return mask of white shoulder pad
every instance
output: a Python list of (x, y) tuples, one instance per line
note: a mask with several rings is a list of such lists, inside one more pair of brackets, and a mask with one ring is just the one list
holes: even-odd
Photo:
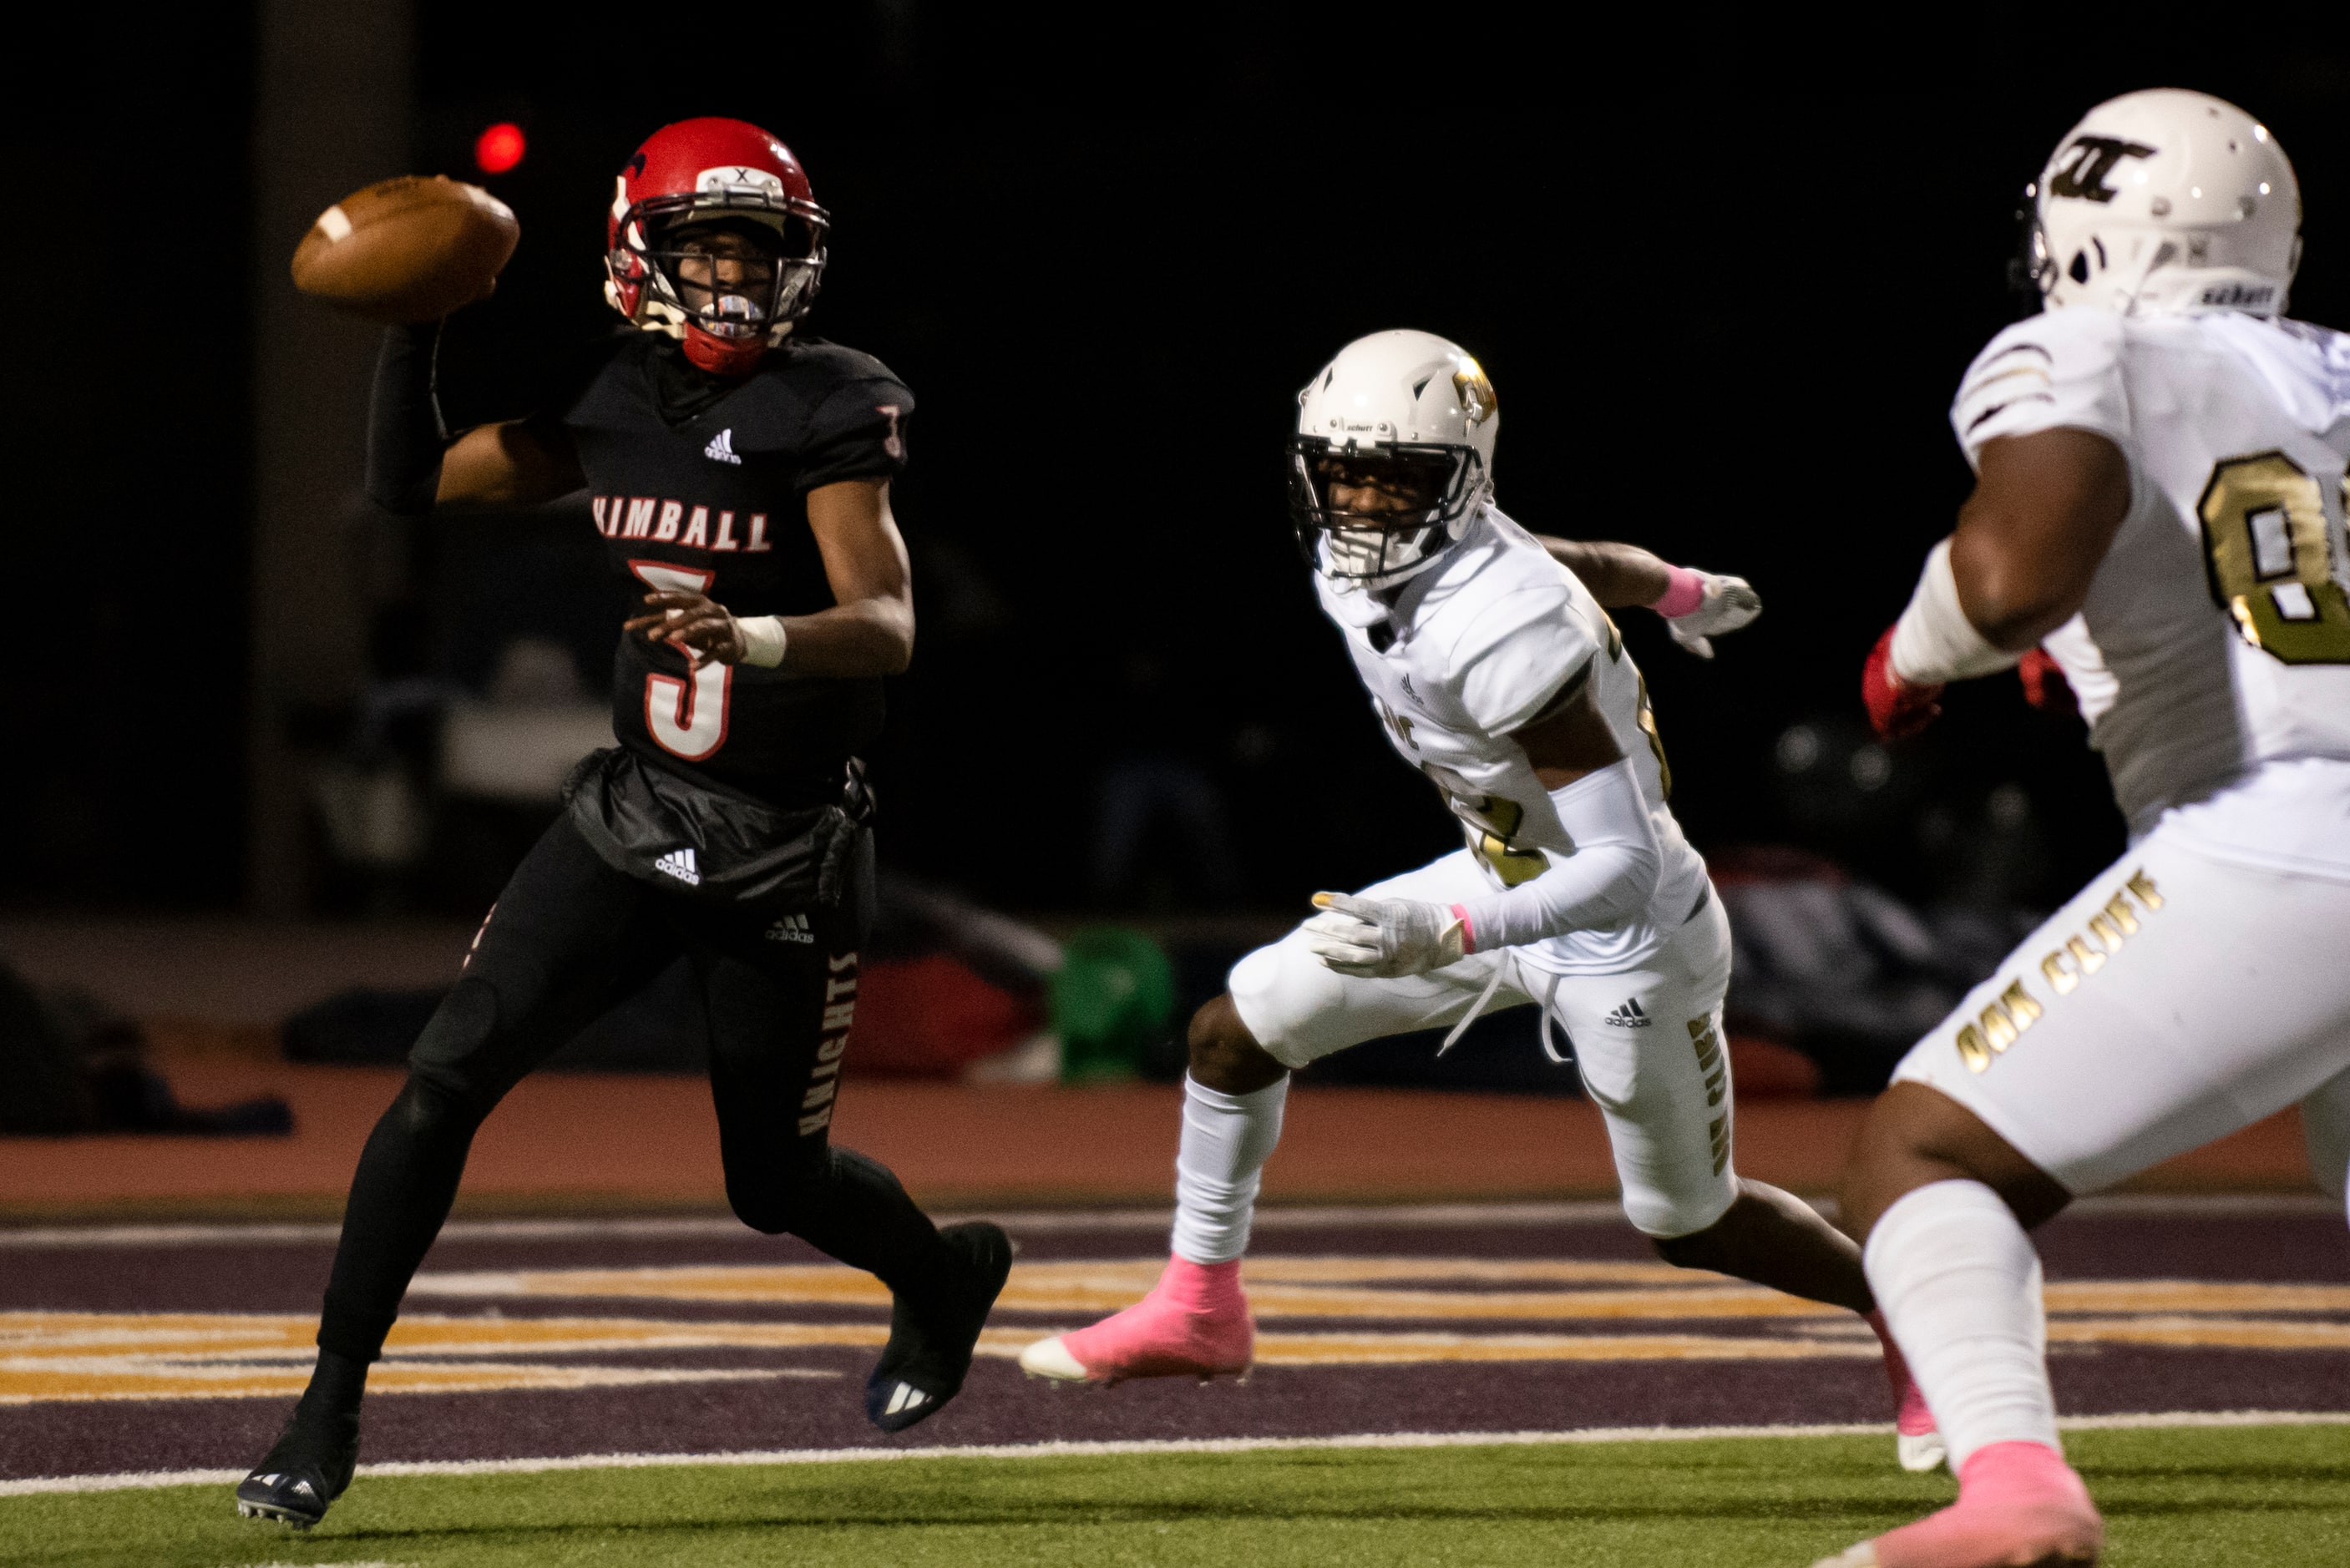
[(1951, 410), (1951, 425), (1970, 463), (1990, 440), (2059, 428), (2087, 429), (2126, 447), (2132, 432), (2122, 361), (2125, 328), (2121, 317), (2097, 308), (2074, 307), (2047, 312), (2012, 326), (1996, 336), (1968, 369)]
[(1511, 733), (1536, 717), (1575, 673), (1584, 668), (1599, 651), (1599, 642), (1576, 608), (1573, 589), (1565, 581), (1516, 587), (1482, 607), (1452, 649), (1449, 662), (1451, 684), (1469, 716), (1487, 734)]

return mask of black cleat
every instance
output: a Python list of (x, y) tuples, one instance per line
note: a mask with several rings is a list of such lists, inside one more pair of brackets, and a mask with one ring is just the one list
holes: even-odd
[(1008, 1274), (1014, 1248), (1002, 1228), (982, 1220), (944, 1227), (938, 1234), (951, 1255), (947, 1279), (936, 1297), (917, 1302), (895, 1298), (890, 1336), (866, 1387), (866, 1408), (872, 1423), (885, 1432), (903, 1431), (937, 1412), (960, 1391), (972, 1361), (974, 1345)]
[(330, 1504), (348, 1488), (356, 1468), (359, 1438), (357, 1414), (305, 1421), (298, 1408), (296, 1417), (258, 1467), (234, 1490), (240, 1517), (276, 1521), (303, 1531), (321, 1521)]

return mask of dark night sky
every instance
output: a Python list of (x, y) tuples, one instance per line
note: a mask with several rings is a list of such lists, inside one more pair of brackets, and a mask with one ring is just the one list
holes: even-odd
[[(1295, 388), (1348, 337), (1406, 324), (1454, 337), (1483, 359), (1501, 394), (1500, 499), (1534, 528), (1632, 541), (1755, 581), (1769, 609), (1710, 667), (1680, 656), (1642, 611), (1622, 618), (1651, 684), (1690, 832), (1701, 846), (1806, 839), (1914, 890), (1954, 874), (1916, 838), (1922, 805), (1962, 824), (1991, 786), (2015, 780), (2032, 791), (2047, 848), (2036, 896), (2064, 893), (2119, 842), (2100, 773), (2072, 730), (2024, 710), (2004, 680), (1964, 695), (1933, 740), (1898, 757), (1894, 783), (1829, 823), (1773, 767), (1773, 740), (1797, 720), (1856, 721), (1857, 664), (1965, 492), (1966, 474), (1942, 416), (1957, 374), (2013, 310), (2003, 283), (2017, 191), (2088, 105), (2137, 86), (2197, 86), (2262, 115), (2297, 164), (2311, 215), (2296, 316), (2350, 325), (2350, 51), (2089, 47), (1963, 13), (1894, 42), (1678, 10), (1648, 30), (1499, 25), (1496, 8), (1399, 13), (1212, 4), (1086, 24), (1006, 22), (978, 8), (912, 4), (787, 10), (739, 55), (696, 42), (711, 13), (648, 47), (644, 7), (590, 23), (577, 5), (423, 3), (416, 166), (463, 175), (481, 125), (516, 118), (533, 140), (522, 169), (486, 182), (517, 208), (525, 237), (498, 296), (451, 344), (450, 401), (461, 421), (519, 412), (551, 351), (601, 324), (598, 261), (612, 171), (650, 128), (693, 113), (753, 119), (795, 148), (837, 227), (816, 329), (881, 356), (922, 400), (899, 510), (919, 559), (922, 644), (881, 755), (885, 857), (1019, 907), (1075, 902), (1099, 770), (1117, 756), (1164, 752), (1202, 763), (1224, 790), (1255, 904), (1399, 870), (1454, 841), (1431, 792), (1388, 755), (1305, 583), (1284, 524), (1281, 448)], [(140, 901), (234, 898), (244, 431), (235, 423), (244, 250), (231, 242), (194, 260), (225, 304), (194, 310), (139, 403), (165, 435), (129, 455), (88, 416), (122, 381), (61, 313), (35, 328), (36, 376), (11, 378), (20, 483), (38, 514), (93, 517), (148, 545), (88, 595), (99, 618), (154, 618), (189, 639), (187, 659), (156, 669), (105, 652), (70, 701), (22, 662), (0, 715), (13, 732), (85, 734), (74, 746), (12, 744), (0, 891)], [(246, 114), (243, 36), (214, 32), (140, 44), (156, 107), (233, 143)], [(241, 230), (233, 169), (205, 195), (165, 182), (147, 236)], [(36, 571), (67, 569), (75, 542), (53, 528), (31, 545)], [(70, 839), (104, 874), (61, 881), (53, 847)], [(33, 611), (38, 645), (72, 636), (62, 606)], [(159, 847), (194, 839), (230, 847), (160, 867)], [(78, 151), (93, 172), (128, 142)], [(91, 701), (133, 722), (93, 725)]]

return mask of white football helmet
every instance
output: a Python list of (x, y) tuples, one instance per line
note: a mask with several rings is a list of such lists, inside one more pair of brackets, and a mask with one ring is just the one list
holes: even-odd
[(2282, 314), (2300, 254), (2300, 199), (2293, 167), (2266, 128), (2222, 99), (2166, 88), (2125, 94), (2097, 106), (2062, 140), (2030, 192), (2033, 218), (2024, 266), (2048, 308), (2082, 305), (2137, 316), (2233, 310), (2263, 316)]
[[(1492, 386), (1475, 358), (1455, 344), (1425, 332), (1390, 329), (1350, 342), (1301, 392), (1292, 453), (1292, 514), (1303, 554), (1325, 576), (1379, 587), (1400, 582), (1435, 564), (1447, 545), (1463, 536), (1477, 510), (1490, 496), (1498, 412)], [(1337, 490), (1347, 491), (1343, 506), (1333, 496)]]

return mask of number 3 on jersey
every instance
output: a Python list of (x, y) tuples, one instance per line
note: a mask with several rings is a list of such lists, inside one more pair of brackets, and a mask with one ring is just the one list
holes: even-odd
[(2329, 526), (2318, 482), (2280, 451), (2221, 461), (2216, 464), (2199, 504), (2213, 597), (2233, 617), (2245, 641), (2287, 664), (2350, 663), (2350, 598), (2334, 576)]
[[(688, 680), (656, 672), (648, 674), (643, 706), (648, 732), (658, 745), (684, 760), (697, 763), (712, 755), (725, 741), (733, 667), (713, 661), (702, 664)], [(656, 590), (708, 594), (714, 580), (714, 572), (680, 567), (652, 561), (630, 560), (629, 566), (639, 578)]]

